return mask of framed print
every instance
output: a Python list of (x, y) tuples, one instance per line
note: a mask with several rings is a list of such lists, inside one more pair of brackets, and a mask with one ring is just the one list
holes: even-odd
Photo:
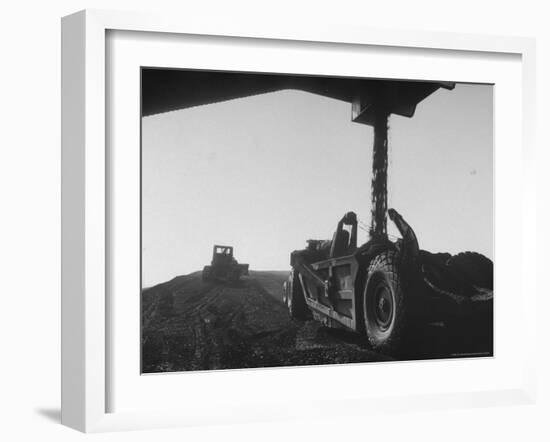
[[(345, 29), (337, 26), (261, 27), (236, 22), (220, 27), (201, 20), (190, 21), (105, 11), (85, 11), (63, 19), (63, 388), (62, 421), (82, 431), (257, 421), (327, 413), (341, 415), (431, 407), (460, 407), (532, 402), (535, 389), (531, 352), (535, 327), (526, 308), (536, 297), (535, 281), (525, 276), (527, 257), (535, 252), (532, 177), (528, 172), (532, 151), (531, 131), (534, 89), (533, 42), (527, 39)], [(510, 242), (509, 231), (519, 232), (521, 240)], [(521, 186), (508, 176), (521, 176)]]

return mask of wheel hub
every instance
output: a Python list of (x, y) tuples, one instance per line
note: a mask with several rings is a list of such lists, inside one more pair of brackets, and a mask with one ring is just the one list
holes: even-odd
[(375, 319), (379, 326), (383, 329), (387, 328), (390, 324), (392, 319), (393, 313), (393, 300), (390, 289), (384, 284), (381, 284), (378, 288), (376, 292), (375, 305)]

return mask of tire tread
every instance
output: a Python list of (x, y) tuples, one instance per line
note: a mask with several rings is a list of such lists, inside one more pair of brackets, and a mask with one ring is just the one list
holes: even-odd
[[(372, 260), (368, 268), (366, 282), (363, 297), (366, 296), (371, 276), (375, 272), (382, 271), (387, 275), (395, 293), (395, 307), (396, 314), (391, 335), (382, 342), (368, 333), (367, 319), (365, 306), (363, 309), (363, 319), (365, 322), (365, 330), (368, 340), (372, 347), (378, 350), (390, 352), (397, 350), (406, 328), (406, 306), (400, 279), (399, 258), (398, 253), (392, 250), (380, 253)], [(363, 303), (367, 302), (364, 297)]]

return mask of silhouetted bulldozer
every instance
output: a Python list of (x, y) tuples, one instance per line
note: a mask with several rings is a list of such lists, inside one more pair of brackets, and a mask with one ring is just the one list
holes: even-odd
[(233, 255), (233, 246), (214, 245), (211, 265), (203, 267), (202, 278), (203, 281), (235, 282), (240, 280), (241, 276), (248, 275), (249, 264), (239, 264)]

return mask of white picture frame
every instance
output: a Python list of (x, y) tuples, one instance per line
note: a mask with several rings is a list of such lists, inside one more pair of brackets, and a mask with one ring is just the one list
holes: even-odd
[[(487, 54), (510, 54), (521, 58), (521, 153), (523, 186), (521, 192), (521, 239), (519, 247), (523, 274), (527, 271), (527, 256), (536, 256), (535, 219), (535, 176), (533, 172), (535, 88), (535, 40), (525, 38), (403, 31), (398, 32), (365, 28), (352, 28), (326, 23), (299, 25), (244, 20), (220, 23), (199, 17), (169, 17), (135, 13), (87, 10), (63, 18), (62, 25), (62, 349), (62, 424), (86, 432), (192, 425), (225, 422), (246, 422), (309, 416), (312, 411), (298, 405), (285, 409), (256, 407), (253, 391), (238, 403), (230, 413), (207, 412), (199, 406), (193, 411), (175, 407), (159, 410), (109, 411), (109, 393), (113, 387), (109, 374), (112, 357), (108, 337), (112, 317), (108, 297), (109, 283), (107, 271), (110, 234), (108, 227), (110, 203), (107, 169), (108, 134), (106, 130), (108, 93), (106, 36), (108, 32), (152, 32), (167, 35), (196, 35), (226, 38), (253, 39), (317, 44), (360, 45), (374, 46), (380, 49), (397, 47), (405, 51), (419, 49), (446, 52), (469, 52), (481, 59)], [(336, 393), (324, 400), (313, 398), (309, 402), (317, 415), (329, 414), (327, 403), (338, 404), (338, 411), (330, 410), (330, 415), (360, 414), (383, 410), (388, 412), (412, 409), (451, 408), (533, 402), (536, 394), (534, 350), (534, 339), (525, 338), (525, 348), (521, 355), (521, 372), (504, 387), (450, 393), (445, 391), (422, 394), (395, 394), (379, 397), (374, 401), (367, 395), (347, 396)], [(535, 279), (519, 277), (522, 305), (536, 304), (537, 289)], [(246, 375), (243, 371), (229, 374), (212, 373), (220, 379), (242, 379)], [(532, 321), (524, 332), (527, 337), (534, 337), (536, 325)], [(357, 365), (353, 371), (363, 370), (366, 365)], [(333, 372), (343, 367), (329, 367)]]

